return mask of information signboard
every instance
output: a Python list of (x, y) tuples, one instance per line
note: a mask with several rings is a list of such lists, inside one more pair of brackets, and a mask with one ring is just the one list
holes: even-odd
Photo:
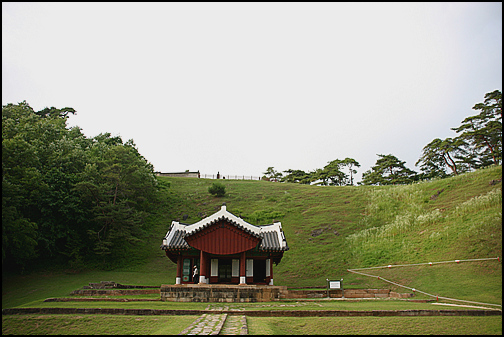
[(339, 280), (332, 280), (326, 279), (327, 283), (327, 295), (328, 299), (330, 296), (330, 290), (336, 289), (341, 290), (341, 293), (343, 299), (344, 297), (344, 292), (342, 284), (343, 279)]
[(337, 280), (339, 281), (329, 281), (329, 288), (332, 289), (341, 289), (341, 281)]

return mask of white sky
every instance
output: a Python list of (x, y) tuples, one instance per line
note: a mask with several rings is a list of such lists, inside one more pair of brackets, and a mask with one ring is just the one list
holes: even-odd
[(133, 139), (142, 155), (161, 172), (199, 171), (203, 174), (242, 175), (260, 176), (271, 165), (278, 171), (293, 169), (308, 171), (323, 167), (334, 159), (354, 158), (361, 164), (356, 181), (377, 162), (377, 154), (393, 154), (413, 170), (423, 147), (435, 138), (456, 136), (449, 128), (458, 127), (465, 117), (477, 114), (471, 107), (484, 100), (485, 93), (502, 88), (502, 3), (156, 3), (8, 3), (2, 2), (2, 105), (27, 101), (36, 111), (48, 107), (73, 107), (78, 114), (69, 118), (69, 126), (78, 125), (89, 138), (107, 132), (126, 140)]

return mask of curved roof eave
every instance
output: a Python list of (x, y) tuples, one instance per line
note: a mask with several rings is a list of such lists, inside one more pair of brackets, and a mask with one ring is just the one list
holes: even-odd
[(185, 227), (186, 236), (188, 236), (203, 229), (220, 220), (226, 219), (233, 223), (238, 227), (244, 230), (257, 237), (260, 237), (261, 228), (248, 223), (242, 219), (234, 215), (226, 210), (226, 206), (222, 204), (221, 210), (203, 219), (196, 223)]

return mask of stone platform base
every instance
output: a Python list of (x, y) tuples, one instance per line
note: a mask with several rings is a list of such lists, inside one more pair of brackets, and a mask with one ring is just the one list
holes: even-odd
[(160, 289), (161, 301), (188, 302), (266, 302), (279, 300), (287, 290), (285, 286), (270, 286), (248, 285), (233, 285), (211, 284), (184, 284), (182, 285), (162, 285)]

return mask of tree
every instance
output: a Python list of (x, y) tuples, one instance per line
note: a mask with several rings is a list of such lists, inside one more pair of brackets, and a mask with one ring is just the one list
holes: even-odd
[(150, 206), (155, 200), (155, 194), (157, 182), (152, 166), (138, 152), (132, 140), (123, 144), (119, 137), (112, 137), (108, 134), (102, 134), (94, 138), (94, 143), (90, 150), (89, 160), (83, 172), (79, 183), (75, 184), (75, 189), (80, 192), (83, 199), (87, 204), (93, 215), (93, 221), (89, 226), (87, 232), (93, 242), (95, 254), (108, 257), (102, 260), (105, 265), (111, 265), (124, 257), (125, 253), (139, 242), (143, 236), (145, 219), (149, 213)]
[(497, 165), (502, 162), (502, 93), (498, 90), (485, 94), (485, 99), (483, 103), (476, 104), (473, 109), (480, 112), (476, 115), (465, 118), (462, 123), (458, 128), (451, 128), (455, 131), (460, 134), (459, 138), (465, 140), (473, 147), (476, 152), (477, 158), (477, 162), (474, 164), (475, 168), (487, 166), (492, 163)]
[(320, 186), (321, 185), (325, 186), (329, 185), (333, 185), (338, 186), (345, 185), (346, 179), (347, 179), (347, 175), (341, 171), (342, 161), (337, 159), (330, 162), (322, 169), (316, 170), (313, 174), (313, 180), (321, 180)]
[(411, 183), (415, 179), (416, 173), (404, 166), (405, 162), (400, 160), (391, 154), (385, 155), (378, 154), (379, 158), (374, 166), (363, 174), (363, 181), (358, 184), (367, 185), (391, 185)]
[(301, 170), (295, 170), (289, 169), (284, 171), (286, 175), (282, 177), (281, 181), (284, 182), (297, 183), (306, 184), (310, 184), (313, 180), (313, 179), (312, 175)]
[(473, 109), (479, 111), (479, 114), (465, 118), (460, 126), (452, 129), (461, 135), (455, 138), (447, 138), (443, 140), (437, 138), (432, 141), (423, 148), (421, 156), (415, 165), (421, 167), (422, 174), (422, 178), (447, 177), (446, 167), (451, 170), (450, 174), (458, 175), (458, 174), (493, 164), (498, 164), (502, 163), (502, 96), (500, 90), (496, 90), (486, 94), (484, 102), (475, 104)]
[[(342, 160), (337, 159), (329, 162), (323, 169), (317, 169), (311, 173), (311, 181), (320, 181), (318, 185), (326, 186), (330, 185), (337, 186), (349, 185), (353, 185), (353, 175), (357, 172), (352, 168), (355, 166), (359, 167), (360, 165), (358, 162), (351, 158), (346, 158)], [(342, 171), (344, 168), (348, 168), (349, 175)]]
[(275, 170), (274, 171), (274, 167), (268, 167), (268, 169), (263, 173), (265, 178), (270, 181), (279, 181), (282, 177), (282, 173)]
[(453, 174), (458, 175), (464, 167), (464, 164), (459, 162), (459, 159), (468, 152), (464, 149), (467, 145), (461, 138), (447, 138), (443, 140), (436, 138), (424, 147), (422, 151), (422, 155), (415, 165), (416, 166), (420, 165), (422, 171), (425, 178), (444, 177), (448, 175), (446, 172), (446, 167), (450, 168)]
[(132, 140), (123, 144), (121, 138), (103, 134), (91, 139), (86, 138), (78, 127), (68, 128), (66, 124), (69, 114), (76, 114), (72, 108), (47, 108), (36, 112), (24, 101), (16, 105), (9, 104), (2, 107), (2, 266), (6, 268), (23, 268), (30, 264), (37, 265), (44, 261), (77, 263), (98, 253), (111, 257), (108, 262), (123, 260), (128, 251), (142, 236), (146, 218), (156, 200), (157, 182), (152, 166), (139, 154)]
[(66, 107), (66, 112), (52, 107), (52, 113), (36, 112), (24, 101), (16, 105), (10, 103), (2, 107), (2, 232), (3, 236), (2, 255), (2, 262), (6, 261), (7, 265), (25, 266), (29, 261), (33, 261), (40, 256), (53, 259), (65, 250), (67, 239), (74, 234), (73, 230), (80, 225), (81, 211), (79, 198), (70, 192), (76, 174), (84, 167), (85, 157), (84, 152), (86, 145), (85, 138), (78, 128), (66, 129), (67, 112), (75, 110)]
[(328, 178), (324, 169), (322, 169), (319, 168), (314, 171), (310, 173), (311, 178), (314, 182), (321, 181), (315, 184), (323, 186), (328, 186), (329, 184)]
[(350, 177), (349, 182), (348, 180), (347, 185), (353, 185), (353, 174), (355, 174), (358, 172), (352, 167), (360, 167), (360, 165), (355, 159), (346, 157), (343, 161), (341, 161), (342, 166), (347, 167), (349, 171)]
[(40, 116), (45, 117), (63, 117), (63, 118), (67, 117), (69, 113), (74, 114), (75, 116), (76, 112), (73, 108), (67, 107), (62, 109), (58, 109), (54, 107), (48, 108), (47, 107), (42, 110), (34, 113)]

